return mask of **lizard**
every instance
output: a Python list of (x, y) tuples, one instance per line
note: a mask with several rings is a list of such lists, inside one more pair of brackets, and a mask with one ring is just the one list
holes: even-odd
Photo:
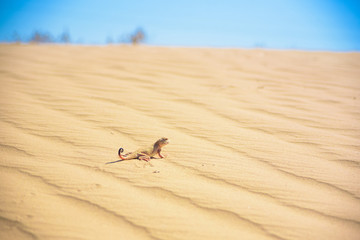
[(121, 154), (125, 151), (124, 150), (123, 148), (119, 148), (118, 152), (118, 156), (119, 156), (121, 160), (110, 162), (108, 163), (112, 163), (125, 160), (137, 159), (146, 161), (146, 162), (150, 161), (151, 158), (157, 154), (158, 154), (160, 158), (164, 158), (165, 156), (161, 154), (161, 148), (168, 144), (169, 144), (169, 139), (164, 137), (158, 140), (152, 145), (146, 148), (141, 148), (133, 152), (129, 152), (123, 155)]

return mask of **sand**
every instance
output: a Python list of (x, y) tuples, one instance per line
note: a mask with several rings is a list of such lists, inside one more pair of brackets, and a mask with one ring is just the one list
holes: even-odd
[[(0, 142), (0, 239), (251, 239), (360, 239), (360, 53), (338, 53), (291, 51), (194, 48), (174, 48), (139, 46), (93, 46), (17, 45), (1, 44), (0, 49)], [(149, 162), (134, 160), (108, 164), (104, 163), (117, 160), (117, 149), (122, 146), (127, 152), (151, 144), (161, 137), (168, 137), (171, 143), (162, 150), (168, 156), (164, 159), (154, 159)]]

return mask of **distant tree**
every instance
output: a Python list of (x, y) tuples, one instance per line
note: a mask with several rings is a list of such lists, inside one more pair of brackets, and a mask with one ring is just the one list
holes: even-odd
[(131, 43), (135, 45), (141, 43), (145, 41), (145, 35), (144, 31), (140, 28), (138, 28), (131, 36), (130, 34), (130, 39)]
[(35, 43), (49, 43), (54, 42), (53, 37), (49, 33), (37, 31), (34, 31), (34, 32), (30, 38), (30, 42)]
[(71, 42), (71, 40), (70, 35), (68, 31), (64, 31), (60, 36), (59, 39), (60, 43), (66, 43), (66, 44)]

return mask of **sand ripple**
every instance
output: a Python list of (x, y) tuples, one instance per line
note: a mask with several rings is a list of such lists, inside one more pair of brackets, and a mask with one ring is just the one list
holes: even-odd
[[(0, 45), (0, 113), (0, 129), (2, 137), (0, 141), (0, 239), (357, 239), (360, 235), (360, 83), (360, 53), (341, 53), (216, 49), (198, 49), (118, 46), (96, 47), (38, 45)], [(155, 159), (148, 163), (135, 160), (105, 165), (106, 162), (117, 160), (116, 151), (121, 146), (128, 150), (151, 143), (164, 135), (172, 140), (164, 150), (168, 155), (167, 159)]]

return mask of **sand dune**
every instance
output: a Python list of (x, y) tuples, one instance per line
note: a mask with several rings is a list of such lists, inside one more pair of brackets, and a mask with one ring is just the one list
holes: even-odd
[[(0, 116), (0, 194), (0, 239), (318, 239), (360, 239), (360, 54), (289, 51), (108, 46), (0, 45), (0, 75), (1, 79)], [(120, 146), (129, 151), (152, 143), (163, 135), (172, 141), (163, 151), (168, 155), (166, 159), (154, 159), (149, 163), (136, 160), (105, 164), (118, 159), (117, 151)]]

